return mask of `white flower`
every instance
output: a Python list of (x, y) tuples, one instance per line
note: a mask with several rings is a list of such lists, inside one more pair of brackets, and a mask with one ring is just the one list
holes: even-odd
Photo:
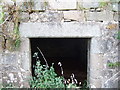
[(61, 66), (62, 66), (61, 62), (59, 62), (58, 65)]

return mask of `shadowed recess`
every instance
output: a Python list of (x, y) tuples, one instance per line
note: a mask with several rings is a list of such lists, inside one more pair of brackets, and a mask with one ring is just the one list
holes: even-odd
[[(61, 71), (59, 65), (58, 67), (58, 62), (61, 62), (62, 64), (63, 69), (64, 71), (64, 75), (66, 79), (70, 78), (70, 76), (73, 72), (74, 73), (76, 78), (79, 82), (84, 82), (82, 81), (87, 80), (87, 65), (88, 49), (88, 41), (91, 39), (85, 38), (32, 38), (30, 39), (31, 43), (31, 55), (32, 59), (31, 63), (32, 66), (35, 65), (36, 61), (35, 58), (32, 57), (35, 52), (40, 52), (38, 51), (37, 47), (39, 47), (47, 60), (47, 61), (50, 67), (51, 66), (53, 62), (54, 63), (54, 67), (57, 74), (60, 75), (61, 75)], [(39, 53), (39, 56), (42, 64), (46, 64), (45, 63), (41, 54)], [(34, 68), (32, 67), (31, 66), (32, 70), (32, 75), (34, 75)]]

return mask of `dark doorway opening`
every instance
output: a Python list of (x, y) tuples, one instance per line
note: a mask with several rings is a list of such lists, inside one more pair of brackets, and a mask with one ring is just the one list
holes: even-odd
[[(88, 43), (90, 39), (88, 38), (32, 38), (30, 39), (31, 43), (31, 55), (32, 59), (31, 62), (32, 68), (31, 66), (32, 70), (32, 75), (34, 75), (34, 71), (33, 64), (34, 66), (36, 62), (34, 58), (32, 57), (35, 52), (40, 52), (38, 51), (37, 47), (39, 47), (47, 60), (47, 61), (50, 67), (51, 66), (53, 62), (54, 63), (54, 67), (57, 74), (60, 75), (61, 75), (60, 67), (58, 66), (58, 62), (61, 62), (62, 64), (62, 66), (64, 70), (64, 75), (66, 79), (70, 78), (70, 76), (73, 72), (75, 76), (75, 78), (80, 82), (84, 82), (82, 81), (87, 80), (87, 67), (88, 63), (87, 65), (88, 55), (88, 48), (89, 50), (88, 45), (90, 43)], [(39, 57), (41, 61), (42, 64), (46, 64), (45, 63), (41, 54), (39, 53)]]

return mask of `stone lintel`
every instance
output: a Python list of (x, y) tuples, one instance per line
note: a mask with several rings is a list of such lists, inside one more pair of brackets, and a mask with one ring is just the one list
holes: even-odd
[(100, 28), (99, 24), (98, 23), (94, 24), (96, 23), (79, 23), (73, 22), (69, 23), (68, 22), (64, 23), (21, 23), (20, 26), (20, 33), (21, 37), (33, 38), (36, 37), (49, 37), (47, 38), (52, 37), (71, 37), (75, 38), (75, 37), (81, 38), (84, 37), (82, 38), (86, 37), (84, 38), (96, 37), (101, 35)]

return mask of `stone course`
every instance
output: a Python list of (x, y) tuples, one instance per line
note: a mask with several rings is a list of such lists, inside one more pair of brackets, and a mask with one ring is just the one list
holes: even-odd
[(61, 10), (67, 10), (76, 9), (77, 8), (76, 4), (76, 0), (65, 0), (67, 1), (63, 0), (56, 0), (58, 1), (54, 0), (49, 0), (48, 3), (49, 1), (50, 9)]
[(89, 12), (89, 10), (86, 14), (88, 15), (86, 17), (89, 22), (89, 20), (92, 21), (113, 21), (113, 12), (109, 11), (95, 12)]
[(65, 21), (66, 20), (71, 20), (80, 21), (84, 21), (85, 19), (85, 17), (83, 16), (85, 16), (83, 11), (79, 11), (73, 10), (74, 11), (70, 10), (72, 11), (63, 11)]

